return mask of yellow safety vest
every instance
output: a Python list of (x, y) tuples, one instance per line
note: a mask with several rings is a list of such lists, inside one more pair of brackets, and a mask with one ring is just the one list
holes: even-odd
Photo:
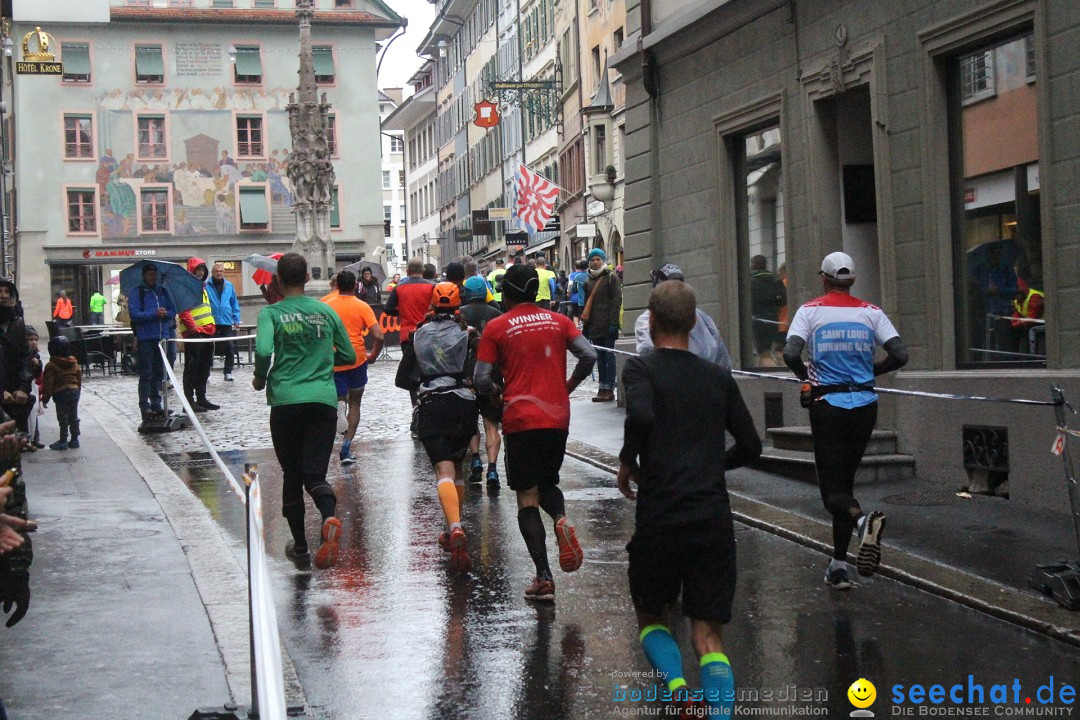
[(1037, 296), (1044, 299), (1044, 293), (1040, 291), (1032, 289), (1030, 289), (1022, 304), (1015, 300), (1013, 302), (1014, 309), (1019, 313), (1020, 317), (1024, 318), (1028, 317), (1030, 302), (1033, 296)]
[(196, 326), (199, 327), (215, 323), (206, 290), (204, 287), (202, 298), (202, 303), (191, 310), (191, 314)]

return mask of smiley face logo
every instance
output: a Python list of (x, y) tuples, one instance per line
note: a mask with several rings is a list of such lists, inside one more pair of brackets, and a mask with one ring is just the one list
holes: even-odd
[(847, 693), (849, 700), (854, 707), (862, 709), (867, 708), (873, 704), (876, 698), (876, 688), (872, 683), (864, 678), (860, 678), (850, 686)]

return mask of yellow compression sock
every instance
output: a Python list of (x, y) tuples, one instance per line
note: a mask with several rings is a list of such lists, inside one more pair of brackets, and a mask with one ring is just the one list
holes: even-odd
[(438, 480), (437, 488), (439, 499), (443, 509), (445, 517), (448, 523), (460, 523), (460, 502), (459, 495), (452, 478), (442, 478)]

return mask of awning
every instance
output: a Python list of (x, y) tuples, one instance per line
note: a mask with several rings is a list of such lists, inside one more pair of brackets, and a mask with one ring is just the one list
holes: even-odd
[(269, 216), (265, 191), (261, 188), (240, 188), (240, 218), (242, 224), (268, 224)]
[(61, 57), (65, 75), (89, 75), (91, 70), (89, 51), (89, 46), (84, 43), (63, 43)]
[(316, 76), (334, 76), (335, 72), (334, 61), (331, 47), (313, 47), (314, 68)]
[(529, 246), (525, 248), (525, 253), (528, 254), (545, 250), (553, 246), (558, 242), (559, 238), (558, 236), (555, 237), (537, 244)]
[(164, 77), (164, 69), (162, 55), (162, 50), (160, 46), (136, 46), (136, 70), (138, 75)]
[(262, 76), (262, 71), (260, 53), (259, 48), (253, 47), (237, 48), (235, 68), (236, 75), (241, 76)]

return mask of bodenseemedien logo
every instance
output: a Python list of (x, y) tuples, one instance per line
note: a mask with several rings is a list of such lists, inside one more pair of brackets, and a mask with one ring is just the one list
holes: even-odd
[(874, 718), (874, 713), (869, 708), (874, 702), (876, 698), (876, 688), (870, 681), (864, 678), (860, 678), (853, 683), (849, 688), (847, 694), (849, 701), (856, 709), (850, 713), (850, 717), (857, 718)]

